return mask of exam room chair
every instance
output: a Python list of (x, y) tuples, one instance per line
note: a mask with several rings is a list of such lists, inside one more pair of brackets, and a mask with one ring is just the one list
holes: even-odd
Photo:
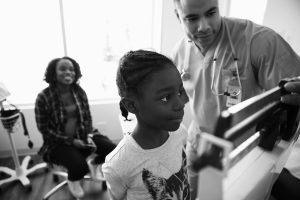
[[(55, 186), (43, 196), (43, 200), (47, 200), (52, 196), (62, 189), (66, 187), (63, 186), (67, 185), (67, 176), (68, 178), (67, 170), (63, 167), (58, 165), (52, 164), (53, 165), (49, 165), (49, 167), (51, 170), (53, 181), (58, 184)], [(106, 190), (107, 189), (106, 182), (105, 178), (103, 176), (103, 179), (97, 180), (97, 182), (101, 182), (102, 186), (102, 190)], [(94, 181), (90, 175), (91, 174), (86, 174), (83, 179), (85, 180)], [(87, 163), (90, 159), (94, 159), (94, 158), (96, 155), (92, 153), (91, 155), (86, 158)], [(63, 181), (59, 182), (59, 181), (62, 177)]]

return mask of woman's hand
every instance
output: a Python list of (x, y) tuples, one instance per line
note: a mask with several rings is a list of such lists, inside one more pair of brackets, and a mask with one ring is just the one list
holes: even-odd
[(86, 144), (84, 143), (85, 142), (79, 139), (74, 139), (73, 141), (73, 145), (78, 148), (85, 148), (86, 146)]

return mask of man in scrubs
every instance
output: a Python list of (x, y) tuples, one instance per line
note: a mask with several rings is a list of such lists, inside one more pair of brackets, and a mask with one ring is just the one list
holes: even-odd
[(218, 0), (174, 0), (175, 10), (176, 15), (186, 35), (175, 46), (172, 57), (181, 74), (185, 89), (190, 99), (193, 120), (189, 128), (189, 134), (187, 146), (188, 164), (189, 175), (192, 195), (195, 198), (197, 186), (197, 173), (191, 169), (191, 161), (195, 156), (197, 143), (197, 135), (202, 132), (213, 133), (218, 114), (223, 110), (273, 87), (277, 86), (281, 79), (300, 75), (300, 58), (285, 40), (275, 32), (269, 28), (254, 23), (248, 20), (220, 17)]

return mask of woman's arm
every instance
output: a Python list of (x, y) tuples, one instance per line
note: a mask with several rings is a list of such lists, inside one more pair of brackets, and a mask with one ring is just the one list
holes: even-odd
[(93, 126), (92, 121), (92, 117), (91, 115), (89, 103), (86, 92), (78, 85), (75, 89), (75, 91), (77, 91), (75, 96), (79, 102), (81, 108), (80, 109), (81, 115), (83, 119), (82, 118), (82, 123), (84, 123), (85, 129), (88, 134), (92, 134), (94, 129)]

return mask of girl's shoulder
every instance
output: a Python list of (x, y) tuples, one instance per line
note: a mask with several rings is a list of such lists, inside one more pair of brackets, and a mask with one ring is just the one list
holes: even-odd
[(103, 167), (107, 172), (112, 172), (126, 182), (129, 178), (133, 176), (133, 174), (139, 173), (140, 166), (143, 166), (140, 164), (144, 161), (143, 160), (147, 159), (144, 153), (138, 149), (136, 147), (133, 143), (132, 145), (132, 140), (133, 140), (130, 135), (125, 135), (122, 140), (118, 143), (117, 147), (110, 153), (107, 155)]
[(170, 134), (173, 139), (182, 141), (183, 143), (184, 144), (185, 144), (187, 139), (188, 133), (188, 131), (185, 125), (184, 124), (180, 124), (180, 127), (175, 131)]
[(134, 153), (134, 149), (131, 140), (131, 136), (129, 135), (125, 135), (118, 144), (113, 151), (106, 156), (105, 162), (113, 163), (114, 165), (118, 165), (123, 162), (127, 162), (131, 160), (132, 154)]

